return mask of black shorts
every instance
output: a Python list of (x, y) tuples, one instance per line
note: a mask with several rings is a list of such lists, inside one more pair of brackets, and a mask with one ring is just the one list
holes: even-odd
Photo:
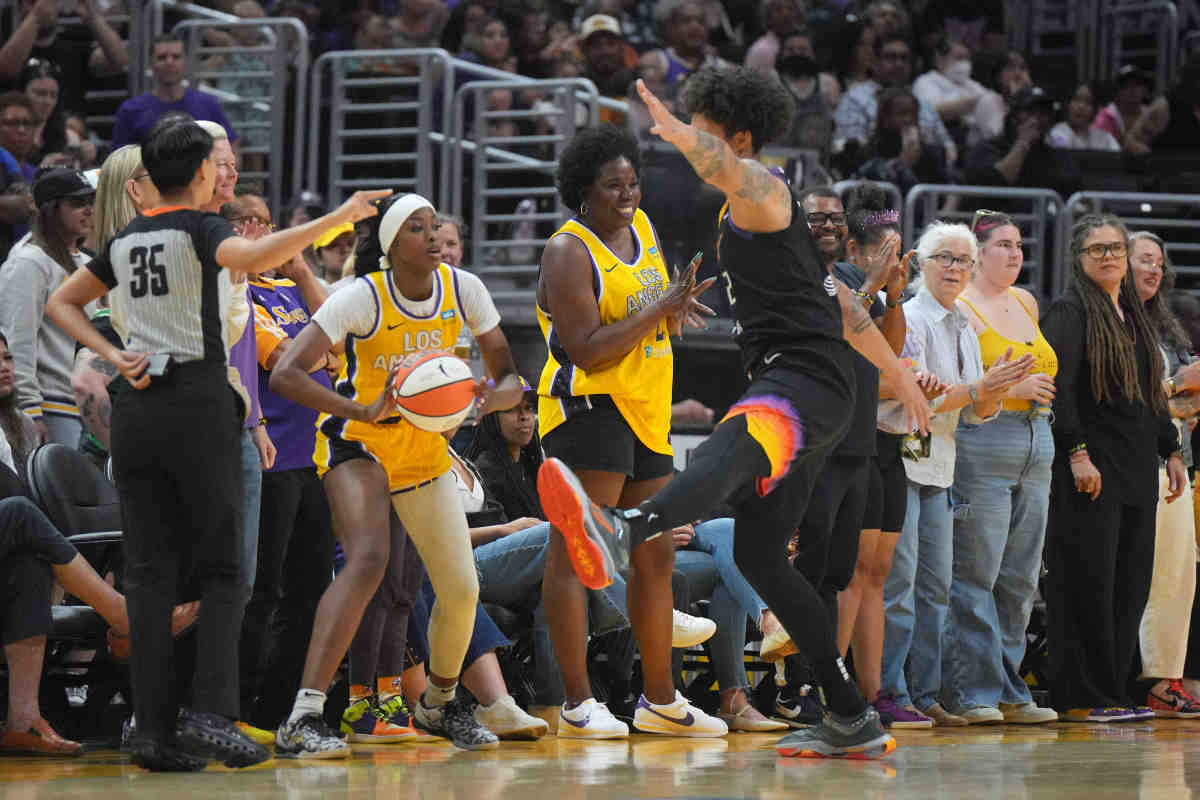
[(869, 496), (863, 528), (870, 528), (866, 521), (877, 520), (876, 528), (884, 532), (899, 533), (903, 527), (907, 504), (907, 481), (901, 454), (901, 444), (905, 435), (876, 431), (877, 454), (874, 460), (878, 470), (880, 491)]
[(674, 472), (674, 456), (654, 452), (646, 447), (639, 439), (610, 398), (606, 396), (592, 396), (592, 407), (575, 413), (540, 440), (547, 456), (558, 458), (573, 470), (585, 470), (624, 474), (636, 482), (661, 478)]

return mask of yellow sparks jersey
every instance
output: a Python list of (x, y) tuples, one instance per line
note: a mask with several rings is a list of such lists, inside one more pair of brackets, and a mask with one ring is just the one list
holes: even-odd
[[(669, 440), (673, 375), (673, 352), (665, 319), (620, 360), (589, 373), (571, 363), (548, 311), (539, 306), (535, 312), (548, 349), (548, 357), (538, 385), (538, 408), (539, 434), (544, 437), (573, 414), (591, 407), (590, 395), (608, 395), (640, 441), (654, 452), (673, 455)], [(574, 236), (586, 246), (593, 265), (593, 288), (603, 325), (617, 323), (657, 300), (665, 291), (669, 278), (654, 230), (647, 216), (638, 209), (632, 227), (638, 254), (631, 265), (619, 259), (591, 230), (572, 218), (554, 234)]]
[[(364, 405), (372, 404), (384, 388), (390, 368), (407, 356), (420, 352), (439, 351), (451, 354), (465, 321), (458, 295), (457, 279), (451, 267), (441, 263), (435, 275), (435, 310), (428, 317), (419, 317), (405, 311), (402, 298), (395, 289), (389, 270), (371, 273), (364, 277), (372, 289), (376, 305), (375, 325), (366, 336), (348, 334), (346, 338), (344, 364), (333, 389), (341, 394)], [(376, 423), (348, 420), (323, 413), (317, 419), (314, 461), (321, 475), (356, 452), (369, 457), (381, 464), (387, 472), (391, 492), (410, 488), (447, 472), (452, 467), (445, 440), (441, 435), (421, 430), (399, 415)]]

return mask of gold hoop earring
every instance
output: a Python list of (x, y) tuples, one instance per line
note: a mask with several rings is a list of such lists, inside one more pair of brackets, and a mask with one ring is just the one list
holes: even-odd
[(579, 209), (579, 217), (582, 219), (588, 215), (589, 209), (586, 202), (582, 202)]

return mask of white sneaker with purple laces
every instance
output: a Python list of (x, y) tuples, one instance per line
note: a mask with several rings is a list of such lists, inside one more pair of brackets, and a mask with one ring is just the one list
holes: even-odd
[(728, 734), (728, 725), (720, 718), (711, 716), (692, 705), (677, 690), (673, 703), (661, 705), (650, 703), (643, 694), (637, 703), (633, 721), (635, 729), (642, 732), (684, 737), (719, 737)]

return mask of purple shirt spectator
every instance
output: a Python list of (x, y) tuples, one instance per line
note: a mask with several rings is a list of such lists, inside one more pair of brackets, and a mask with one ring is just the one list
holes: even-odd
[[(274, 322), (271, 326), (259, 325), (259, 359), (258, 386), (268, 433), (277, 448), (275, 464), (268, 472), (273, 472), (312, 467), (318, 412), (284, 398), (269, 390), (270, 371), (261, 367), (278, 344), (280, 334), (269, 330), (281, 331), (285, 338), (295, 338), (308, 323), (310, 315), (299, 289), (294, 282), (284, 279), (269, 280), (255, 277), (249, 283), (252, 301), (256, 304), (255, 314), (260, 322), (267, 316)], [(333, 385), (324, 369), (309, 374), (311, 378), (328, 389)]]
[(114, 123), (112, 145), (113, 149), (129, 144), (141, 144), (155, 123), (168, 112), (184, 112), (199, 120), (209, 120), (221, 124), (226, 130), (231, 142), (236, 141), (238, 137), (219, 101), (213, 96), (188, 87), (180, 100), (172, 102), (163, 101), (151, 92), (126, 100), (118, 109)]

